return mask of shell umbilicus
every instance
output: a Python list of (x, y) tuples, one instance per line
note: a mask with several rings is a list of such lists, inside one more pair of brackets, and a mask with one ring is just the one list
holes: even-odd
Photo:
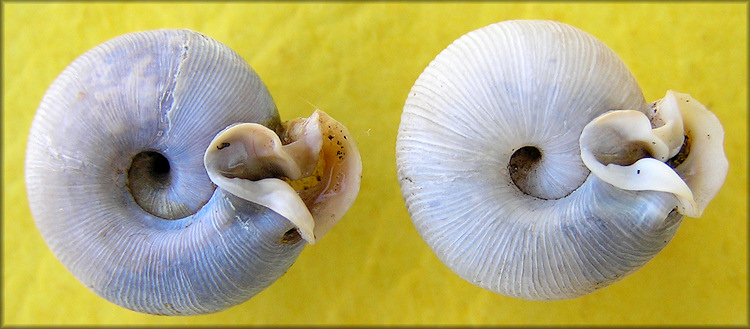
[(698, 217), (722, 186), (729, 166), (723, 150), (723, 130), (717, 118), (689, 95), (670, 91), (659, 101), (647, 104), (637, 83), (616, 54), (596, 38), (574, 27), (553, 21), (517, 20), (492, 24), (461, 36), (438, 55), (417, 79), (406, 100), (397, 137), (396, 153), (398, 177), (407, 208), (418, 232), (442, 262), (466, 281), (503, 295), (532, 300), (552, 300), (579, 297), (606, 286), (637, 270), (664, 248), (676, 232), (684, 216)]
[(36, 224), (52, 252), (86, 286), (112, 303), (140, 312), (168, 315), (186, 315), (216, 312), (248, 300), (284, 274), (307, 243), (312, 244), (324, 236), (352, 205), (359, 190), (362, 166), (356, 144), (346, 128), (318, 109), (310, 118), (301, 118), (282, 123), (270, 93), (257, 75), (240, 56), (226, 46), (202, 34), (187, 30), (156, 30), (125, 34), (95, 47), (72, 62), (51, 85), (40, 104), (30, 130), (25, 171), (29, 204)]

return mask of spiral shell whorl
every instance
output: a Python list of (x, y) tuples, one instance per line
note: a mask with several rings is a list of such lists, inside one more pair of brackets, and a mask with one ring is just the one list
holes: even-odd
[[(590, 35), (567, 25), (546, 21), (506, 21), (473, 31), (456, 40), (434, 59), (416, 81), (406, 102), (398, 135), (396, 154), (401, 189), (413, 222), (422, 237), (444, 263), (463, 278), (477, 285), (508, 296), (542, 300), (577, 297), (608, 285), (643, 265), (664, 247), (674, 234), (683, 216), (675, 214), (664, 220), (675, 205), (675, 198), (668, 193), (621, 191), (591, 176), (580, 158), (579, 136), (585, 125), (604, 112), (616, 109), (645, 110), (646, 103), (636, 82), (620, 59), (605, 45)], [(521, 183), (511, 179), (509, 164), (514, 153), (524, 147), (535, 147), (542, 156)]]
[[(286, 219), (267, 209), (248, 204), (217, 189), (207, 177), (202, 155), (214, 136), (228, 125), (238, 122), (255, 122), (269, 125), (273, 130), (279, 123), (279, 116), (269, 92), (255, 73), (238, 54), (216, 41), (196, 32), (184, 30), (155, 30), (124, 35), (99, 45), (75, 60), (55, 81), (40, 104), (30, 132), (26, 160), (26, 183), (32, 214), (46, 242), (60, 260), (79, 280), (98, 294), (117, 304), (141, 312), (161, 314), (189, 314), (214, 312), (247, 300), (285, 272), (303, 248), (304, 241), (289, 246), (279, 242), (279, 238), (293, 227)], [(133, 198), (128, 173), (133, 157), (149, 150), (163, 155), (169, 163), (169, 182), (165, 188), (155, 189), (137, 203)]]

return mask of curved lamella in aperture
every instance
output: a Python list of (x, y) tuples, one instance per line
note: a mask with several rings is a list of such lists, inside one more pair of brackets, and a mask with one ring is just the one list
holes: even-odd
[[(663, 100), (647, 104), (634, 78), (613, 51), (592, 36), (571, 26), (551, 21), (516, 20), (491, 25), (463, 35), (439, 54), (418, 78), (406, 99), (396, 145), (397, 167), (402, 193), (416, 229), (438, 257), (457, 274), (474, 284), (502, 294), (525, 299), (546, 300), (578, 297), (610, 284), (643, 266), (671, 240), (685, 215), (698, 216), (723, 183), (727, 168), (722, 146), (723, 133), (716, 117), (688, 95), (669, 91)], [(713, 139), (701, 138), (701, 148), (683, 147), (702, 135), (706, 129)]]
[[(270, 285), (290, 267), (306, 243), (315, 243), (341, 218), (357, 196), (361, 174), (361, 161), (354, 141), (343, 126), (319, 110), (312, 119), (341, 127), (334, 139), (347, 141), (334, 147), (327, 142), (328, 131), (316, 125), (309, 129), (295, 129), (291, 123), (282, 123), (270, 94), (255, 72), (235, 52), (207, 36), (189, 30), (154, 30), (123, 35), (97, 46), (72, 62), (51, 85), (40, 104), (30, 131), (26, 157), (26, 183), (31, 211), (43, 238), (58, 258), (83, 284), (111, 302), (136, 311), (155, 314), (184, 315), (215, 312), (242, 303)], [(208, 157), (214, 140), (223, 138), (226, 127), (253, 123), (263, 135), (277, 138), (293, 158), (301, 154), (315, 154), (299, 160), (302, 167), (337, 169), (322, 173), (314, 171), (291, 178), (277, 168), (276, 157), (254, 159), (259, 165), (232, 179), (251, 188), (260, 181), (271, 181), (282, 190), (270, 188), (265, 192), (284, 194), (287, 201), (268, 207), (247, 195), (266, 197), (256, 191), (230, 191), (220, 182), (212, 182), (209, 161), (213, 164), (256, 157), (246, 153)], [(296, 190), (297, 182), (314, 174), (331, 185), (340, 187), (335, 197), (321, 203), (329, 210), (325, 218), (304, 206), (324, 197)], [(330, 154), (344, 149), (348, 156), (332, 161)], [(291, 206), (307, 221), (287, 217)], [(241, 137), (255, 144), (256, 135)], [(303, 228), (311, 228), (316, 234), (304, 235)]]

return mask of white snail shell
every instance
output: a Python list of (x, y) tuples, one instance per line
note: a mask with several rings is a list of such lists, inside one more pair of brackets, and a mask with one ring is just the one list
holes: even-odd
[(568, 25), (552, 21), (518, 20), (492, 24), (461, 36), (438, 55), (417, 79), (406, 100), (398, 133), (396, 149), (397, 170), (403, 196), (415, 228), (442, 262), (464, 279), (483, 288), (512, 297), (534, 300), (566, 299), (585, 295), (623, 278), (653, 258), (672, 238), (685, 215), (697, 218), (722, 185), (729, 165), (723, 151), (723, 130), (717, 118), (688, 95), (669, 91), (663, 100), (647, 104), (637, 83), (616, 54), (593, 36)]
[(349, 208), (358, 194), (362, 163), (354, 141), (343, 126), (319, 110), (309, 118), (281, 123), (272, 97), (257, 75), (238, 54), (219, 42), (197, 32), (185, 30), (154, 30), (127, 34), (105, 42), (75, 59), (50, 86), (40, 105), (31, 128), (26, 157), (26, 183), (31, 211), (42, 236), (55, 255), (84, 285), (111, 302), (139, 312), (169, 315), (185, 315), (215, 312), (244, 302), (271, 284), (289, 268), (306, 244), (318, 241)]

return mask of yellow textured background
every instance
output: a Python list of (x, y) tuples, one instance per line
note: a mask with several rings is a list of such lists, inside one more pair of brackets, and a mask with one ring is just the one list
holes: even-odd
[[(3, 227), (3, 324), (510, 324), (747, 324), (747, 5), (743, 3), (446, 3), (194, 3), (128, 4), (24, 3), (4, 2), (3, 7)], [(29, 212), (23, 178), (24, 150), (33, 115), (48, 85), (73, 59), (96, 45), (124, 33), (155, 28), (187, 28), (200, 31), (228, 45), (246, 59), (268, 85), (283, 119), (309, 115), (315, 105), (345, 124), (357, 139), (365, 167), (360, 195), (351, 210), (319, 244), (308, 246), (288, 272), (268, 289), (243, 304), (215, 314), (190, 317), (165, 317), (140, 314), (118, 307), (87, 290), (57, 261), (38, 233)], [(726, 130), (725, 149), (731, 165), (725, 185), (700, 219), (687, 218), (671, 243), (645, 267), (616, 284), (579, 299), (551, 302), (522, 301), (488, 292), (463, 281), (436, 258), (412, 226), (400, 194), (395, 169), (395, 143), (402, 105), (413, 82), (435, 55), (460, 35), (494, 22), (519, 18), (551, 19), (569, 23), (593, 34), (615, 50), (631, 69), (649, 101), (660, 99), (668, 88), (691, 94), (718, 115)]]

